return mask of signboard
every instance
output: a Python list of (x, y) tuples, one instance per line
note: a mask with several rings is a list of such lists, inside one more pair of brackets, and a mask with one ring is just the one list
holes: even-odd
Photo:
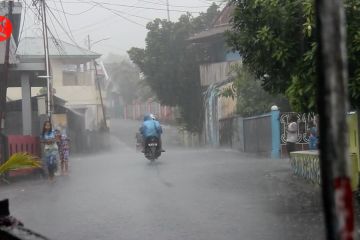
[(7, 39), (11, 37), (12, 31), (12, 24), (10, 20), (6, 17), (4, 16), (0, 16), (0, 42), (2, 41), (6, 41)]

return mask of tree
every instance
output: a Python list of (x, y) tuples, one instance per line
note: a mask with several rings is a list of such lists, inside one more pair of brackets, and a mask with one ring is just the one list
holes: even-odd
[[(287, 0), (231, 0), (236, 6), (233, 19), (234, 27), (228, 35), (228, 43), (233, 49), (241, 52), (244, 62), (257, 79), (263, 79), (262, 87), (268, 92), (286, 94), (294, 110), (299, 111), (316, 111), (316, 89), (315, 56), (317, 46), (315, 32), (315, 24), (314, 1), (310, 0), (299, 1)], [(360, 107), (360, 44), (360, 2), (355, 0), (346, 0), (346, 13), (348, 25), (347, 32), (348, 37), (349, 71), (350, 82), (349, 87), (352, 106)]]
[(106, 58), (105, 63), (106, 67), (111, 77), (111, 81), (107, 89), (109, 93), (115, 93), (121, 96), (122, 99), (125, 103), (130, 104), (135, 100), (148, 97), (143, 90), (144, 88), (141, 82), (140, 76), (140, 72), (137, 66), (128, 60), (128, 58), (118, 55), (111, 54)]
[(232, 70), (235, 74), (235, 78), (233, 81), (232, 86), (225, 89), (221, 94), (222, 96), (236, 98), (237, 104), (237, 114), (246, 117), (266, 113), (270, 111), (271, 106), (276, 105), (284, 111), (288, 111), (289, 107), (287, 101), (283, 96), (277, 95), (272, 95), (266, 92), (261, 86), (261, 80), (255, 78), (254, 74), (253, 74), (244, 66), (239, 65), (235, 65)]
[(203, 48), (199, 46), (192, 45), (186, 40), (192, 35), (209, 27), (218, 12), (218, 6), (213, 4), (206, 12), (195, 18), (188, 14), (181, 16), (177, 22), (170, 22), (166, 20), (157, 19), (147, 24), (148, 33), (146, 39), (146, 49), (133, 48), (128, 51), (130, 59), (139, 67), (145, 78), (145, 80), (163, 105), (178, 106), (181, 114), (181, 123), (189, 130), (195, 132), (201, 131), (202, 125), (202, 94), (200, 82), (199, 64), (207, 58), (207, 55)]

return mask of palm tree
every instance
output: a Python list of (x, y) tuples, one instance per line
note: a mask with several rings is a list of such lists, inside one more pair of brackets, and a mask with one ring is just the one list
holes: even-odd
[(4, 175), (11, 170), (13, 170), (23, 168), (37, 168), (41, 167), (41, 163), (38, 157), (31, 155), (32, 154), (21, 152), (23, 153), (16, 153), (12, 155), (9, 159), (2, 164), (0, 166), (0, 179), (7, 181), (4, 179)]

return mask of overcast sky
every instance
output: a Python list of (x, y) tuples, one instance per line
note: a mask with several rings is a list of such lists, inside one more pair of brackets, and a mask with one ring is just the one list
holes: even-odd
[[(87, 35), (90, 35), (93, 50), (104, 55), (111, 53), (126, 55), (126, 51), (132, 47), (144, 47), (145, 43), (145, 39), (147, 31), (145, 27), (146, 23), (156, 18), (167, 18), (166, 4), (166, 0), (99, 0), (95, 1), (89, 0), (46, 0), (51, 12), (47, 12), (48, 24), (55, 37), (59, 37), (63, 40), (71, 43), (71, 33), (76, 42), (81, 46), (85, 46)], [(172, 21), (177, 20), (180, 15), (188, 11), (197, 16), (199, 12), (206, 11), (207, 7), (211, 5), (213, 1), (209, 0), (169, 0), (170, 10), (170, 17)], [(32, 0), (23, 0), (28, 4), (23, 6), (26, 12), (25, 25), (22, 33), (22, 37), (31, 36), (41, 36), (41, 23), (34, 17), (35, 7), (30, 8)], [(66, 22), (65, 14), (68, 21), (69, 27)], [(215, 2), (221, 2), (221, 0), (215, 0)], [(105, 38), (107, 40), (98, 41)], [(65, 16), (63, 13), (62, 6), (64, 10)]]

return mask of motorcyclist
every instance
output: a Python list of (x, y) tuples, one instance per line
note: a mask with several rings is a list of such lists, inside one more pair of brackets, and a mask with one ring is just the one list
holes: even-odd
[[(142, 124), (142, 125), (139, 130), (144, 139), (143, 143), (145, 143), (147, 138), (152, 137), (156, 137), (159, 139), (159, 143), (161, 151), (164, 152), (164, 151), (162, 148), (161, 134), (163, 133), (162, 128), (159, 122), (158, 122), (153, 114), (148, 114), (144, 116), (144, 121)], [(143, 148), (142, 152), (144, 152), (144, 148), (145, 146), (143, 144)]]

